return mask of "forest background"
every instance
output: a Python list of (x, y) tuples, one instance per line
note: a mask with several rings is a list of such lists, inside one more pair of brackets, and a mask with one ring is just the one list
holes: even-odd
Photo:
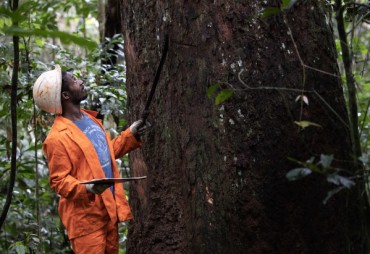
[[(60, 64), (64, 70), (74, 70), (74, 74), (83, 79), (89, 88), (89, 97), (85, 102), (84, 107), (99, 110), (104, 117), (104, 125), (114, 136), (127, 125), (124, 117), (126, 100), (125, 85), (125, 68), (123, 60), (123, 38), (118, 34), (110, 38), (104, 38), (104, 20), (105, 14), (104, 1), (77, 1), (20, 1), (18, 9), (12, 12), (13, 1), (2, 1), (0, 8), (0, 45), (1, 121), (1, 164), (0, 176), (2, 180), (0, 185), (1, 195), (0, 204), (3, 216), (8, 193), (11, 189), (11, 169), (12, 125), (10, 105), (16, 105), (16, 124), (18, 132), (16, 154), (16, 175), (11, 204), (5, 220), (2, 224), (0, 240), (0, 253), (70, 253), (69, 243), (58, 215), (57, 209), (58, 197), (49, 187), (47, 166), (41, 150), (41, 145), (55, 117), (36, 108), (32, 96), (32, 86), (37, 77), (44, 71), (52, 69), (55, 64)], [(12, 36), (19, 35), (19, 60), (16, 98), (16, 102), (11, 101), (12, 74), (15, 69), (15, 48)], [(129, 176), (128, 159), (126, 157), (118, 161), (123, 176)], [(126, 226), (121, 226), (120, 231), (122, 253), (126, 236)], [(112, 58), (117, 59), (112, 63)]]
[[(59, 64), (65, 69), (73, 69), (75, 74), (85, 80), (89, 87), (89, 97), (83, 106), (100, 111), (104, 118), (104, 125), (114, 136), (126, 126), (126, 111), (125, 69), (122, 37), (119, 33), (109, 37), (105, 37), (105, 2), (101, 0), (92, 0), (50, 1), (20, 1), (18, 7), (15, 1), (3, 1), (0, 5), (0, 120), (2, 127), (0, 131), (0, 186), (2, 214), (1, 218), (0, 253), (70, 253), (69, 244), (57, 213), (57, 195), (49, 189), (46, 162), (41, 152), (41, 145), (54, 118), (36, 108), (32, 99), (32, 86), (39, 73), (52, 68), (54, 64)], [(361, 170), (354, 176), (336, 176), (329, 179), (336, 185), (323, 201), (324, 203), (339, 191), (350, 188), (354, 185), (356, 178), (367, 176), (368, 164), (368, 152), (370, 143), (368, 110), (370, 105), (370, 95), (368, 63), (369, 59), (369, 33), (370, 8), (366, 1), (353, 2), (349, 1), (322, 1), (331, 15), (327, 21), (332, 23), (337, 47), (338, 62), (342, 75), (344, 92), (351, 122), (355, 121), (353, 132), (357, 133), (361, 151), (353, 154), (360, 154)], [(268, 18), (289, 11), (298, 1), (286, 0), (278, 7), (264, 9), (258, 14), (260, 18)], [(286, 176), (291, 179), (297, 179), (309, 174), (317, 169), (310, 161), (303, 166), (291, 171)], [(214, 104), (219, 105), (234, 95), (232, 89), (220, 89), (216, 95)], [(120, 228), (120, 252), (125, 254), (125, 245), (127, 234), (127, 226), (123, 223)], [(127, 157), (118, 161), (123, 176), (131, 176)], [(317, 123), (304, 121), (299, 121), (295, 123), (302, 128), (318, 128)], [(329, 168), (332, 158), (328, 155), (321, 155), (321, 164)], [(208, 89), (211, 100), (214, 92), (219, 88), (219, 84), (214, 84)], [(302, 96), (296, 98), (303, 103), (310, 103), (306, 97)], [(11, 141), (16, 139), (16, 147)], [(317, 173), (326, 174), (320, 169)], [(337, 19), (343, 15), (344, 20)]]

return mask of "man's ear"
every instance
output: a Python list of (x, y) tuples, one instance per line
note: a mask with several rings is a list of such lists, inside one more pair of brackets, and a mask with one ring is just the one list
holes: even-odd
[(67, 91), (63, 91), (61, 94), (61, 100), (68, 100), (70, 97), (69, 93)]

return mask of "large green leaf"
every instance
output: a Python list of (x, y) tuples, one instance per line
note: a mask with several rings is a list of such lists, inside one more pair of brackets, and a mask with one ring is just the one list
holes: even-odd
[(281, 13), (282, 13), (282, 10), (280, 8), (274, 7), (269, 7), (264, 9), (263, 10), (261, 16), (263, 18), (267, 18), (274, 15)]
[(344, 187), (342, 186), (339, 187), (334, 189), (328, 192), (326, 197), (323, 202), (324, 206), (328, 201), (329, 199), (340, 191), (344, 189)]
[(355, 185), (355, 182), (347, 177), (341, 176), (335, 173), (327, 176), (327, 181), (336, 185), (341, 185), (349, 189), (350, 188)]
[(321, 127), (321, 125), (308, 121), (295, 121), (293, 122), (302, 128), (302, 129), (306, 128), (310, 126)]
[(333, 155), (329, 155), (321, 154), (320, 157), (320, 162), (319, 162), (324, 168), (328, 168), (330, 167), (332, 162), (334, 158), (334, 156)]
[(286, 175), (286, 176), (289, 181), (293, 181), (301, 179), (311, 174), (312, 172), (312, 170), (308, 168), (296, 168), (294, 169), (289, 171)]
[(22, 243), (24, 242), (19, 241), (15, 243), (11, 246), (10, 250), (15, 250), (17, 254), (24, 254), (29, 253), (28, 248)]
[(207, 89), (207, 96), (210, 98), (212, 98), (213, 95), (220, 86), (221, 85), (217, 83), (212, 85)]
[(89, 49), (93, 49), (97, 47), (97, 43), (91, 40), (65, 32), (53, 30), (31, 29), (25, 29), (18, 27), (11, 27), (9, 28), (4, 28), (0, 31), (4, 33), (5, 35), (26, 36), (32, 36), (50, 38), (59, 38), (63, 43), (67, 44), (74, 43), (78, 45)]
[(228, 99), (233, 95), (233, 90), (231, 89), (223, 89), (216, 97), (215, 104), (218, 105)]
[(284, 9), (288, 9), (292, 7), (297, 1), (298, 0), (282, 0), (282, 8)]

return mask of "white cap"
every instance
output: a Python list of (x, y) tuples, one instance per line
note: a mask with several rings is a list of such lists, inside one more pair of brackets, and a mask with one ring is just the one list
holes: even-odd
[(35, 83), (33, 87), (33, 97), (37, 106), (41, 109), (49, 113), (62, 114), (61, 97), (62, 78), (61, 69), (59, 65), (55, 65), (55, 69), (50, 71), (43, 72), (38, 78)]

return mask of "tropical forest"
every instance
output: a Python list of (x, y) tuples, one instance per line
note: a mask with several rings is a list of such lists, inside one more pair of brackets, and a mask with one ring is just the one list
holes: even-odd
[(109, 253), (138, 253), (323, 254), (370, 254), (370, 247), (370, 78), (370, 2), (362, 0), (198, 0), (194, 1), (168, 0), (2, 0), (0, 7), (0, 254)]

